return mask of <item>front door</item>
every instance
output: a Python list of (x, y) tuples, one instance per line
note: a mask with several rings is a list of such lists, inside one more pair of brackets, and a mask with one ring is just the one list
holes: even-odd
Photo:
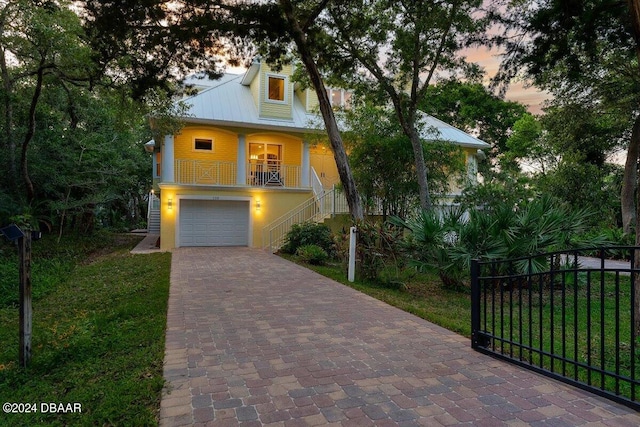
[(283, 181), (282, 172), (282, 145), (278, 144), (249, 143), (249, 158), (251, 183), (254, 185), (282, 185)]

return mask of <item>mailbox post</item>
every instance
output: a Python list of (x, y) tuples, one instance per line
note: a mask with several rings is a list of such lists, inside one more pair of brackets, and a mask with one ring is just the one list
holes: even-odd
[(31, 359), (32, 313), (31, 271), (31, 232), (24, 233), (19, 227), (13, 224), (0, 229), (0, 233), (5, 236), (8, 240), (17, 242), (19, 257), (19, 296), (20, 300), (19, 315), (19, 343), (20, 347), (19, 352), (19, 362), (21, 367), (26, 367)]

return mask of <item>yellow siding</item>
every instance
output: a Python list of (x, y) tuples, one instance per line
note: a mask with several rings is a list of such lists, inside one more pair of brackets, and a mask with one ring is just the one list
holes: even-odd
[(318, 96), (317, 95), (315, 91), (311, 89), (306, 89), (305, 92), (307, 101), (305, 107), (308, 112), (312, 112), (316, 110), (319, 106)]
[[(286, 192), (259, 188), (235, 189), (223, 189), (212, 191), (193, 189), (186, 189), (175, 186), (166, 186), (162, 186), (161, 212), (161, 238), (160, 242), (162, 250), (169, 250), (176, 247), (176, 237), (178, 200), (190, 196), (220, 197), (222, 200), (226, 197), (250, 197), (250, 206), (252, 233), (252, 247), (260, 248), (264, 246), (263, 237), (263, 228), (267, 225), (286, 214), (313, 196), (311, 190)], [(168, 209), (168, 199), (172, 199), (172, 210)], [(260, 211), (255, 207), (258, 200), (260, 201)]]
[[(184, 159), (201, 160), (209, 160), (237, 162), (237, 144), (238, 138), (236, 134), (226, 131), (220, 129), (203, 127), (186, 127), (174, 139), (174, 156), (176, 160)], [(194, 138), (207, 138), (213, 140), (213, 152), (195, 151), (193, 142)]]
[(313, 112), (317, 110), (319, 104), (317, 95), (313, 89), (307, 88), (308, 89), (301, 90), (299, 89), (295, 91), (295, 94), (302, 104), (307, 112)]
[[(259, 93), (260, 102), (259, 107), (260, 116), (283, 119), (292, 119), (292, 107), (294, 92), (293, 84), (289, 77), (293, 74), (292, 65), (285, 66), (279, 71), (274, 71), (266, 64), (262, 63), (260, 71), (259, 78), (253, 81), (259, 80), (260, 84)], [(287, 76), (287, 86), (285, 89), (285, 103), (269, 101), (266, 94), (268, 84), (267, 77), (268, 74), (280, 76)]]

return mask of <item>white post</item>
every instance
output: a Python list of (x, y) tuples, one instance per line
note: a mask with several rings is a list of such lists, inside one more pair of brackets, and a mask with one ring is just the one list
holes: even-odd
[(163, 164), (162, 167), (162, 181), (166, 183), (171, 183), (175, 182), (174, 161), (174, 139), (173, 135), (166, 135), (164, 141), (162, 159)]
[(355, 278), (355, 271), (356, 249), (356, 235), (357, 231), (356, 227), (350, 227), (350, 240), (349, 251), (348, 274), (348, 278), (349, 282), (354, 282)]
[(246, 154), (246, 139), (244, 134), (239, 134), (238, 137), (237, 163), (237, 168), (236, 185), (247, 185), (247, 173), (246, 169), (248, 158)]
[(309, 180), (310, 176), (310, 149), (308, 141), (303, 141), (302, 154), (301, 182), (301, 187), (305, 188), (310, 186)]

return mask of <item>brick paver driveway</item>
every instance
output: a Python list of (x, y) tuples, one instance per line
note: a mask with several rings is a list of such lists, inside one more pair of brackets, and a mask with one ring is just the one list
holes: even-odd
[(470, 349), (469, 340), (265, 252), (246, 248), (180, 248), (173, 253), (164, 374), (168, 383), (161, 403), (160, 425), (165, 426), (192, 425), (281, 425), (285, 426), (324, 425), (487, 425), (537, 425), (544, 426), (593, 425), (639, 426), (640, 415), (634, 411), (577, 389), (479, 354)]

